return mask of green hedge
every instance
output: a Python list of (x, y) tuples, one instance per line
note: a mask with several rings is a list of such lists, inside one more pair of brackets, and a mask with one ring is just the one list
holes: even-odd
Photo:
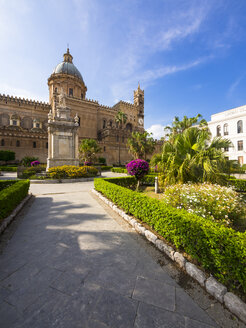
[(101, 171), (110, 171), (112, 168), (112, 166), (108, 166), (102, 165), (103, 166), (99, 166), (101, 167)]
[(0, 180), (0, 191), (16, 183), (18, 181), (14, 180)]
[(7, 172), (17, 172), (17, 166), (0, 166), (0, 171)]
[(113, 167), (112, 169), (111, 167), (111, 172), (118, 173), (127, 173), (127, 169), (125, 168), (117, 167)]
[(237, 191), (241, 191), (246, 192), (246, 180), (240, 179), (231, 178), (229, 179), (228, 180), (229, 185), (235, 187), (235, 188)]
[[(23, 199), (27, 196), (30, 184), (30, 180), (26, 180), (24, 181), (8, 181), (8, 183), (11, 185), (6, 188), (0, 191), (0, 220), (1, 220), (8, 216)], [(7, 181), (4, 181), (6, 184), (7, 184)]]
[(164, 204), (158, 200), (128, 189), (119, 185), (123, 185), (122, 179), (97, 179), (94, 181), (95, 189), (103, 194), (126, 212), (141, 220), (149, 225), (162, 236), (177, 248), (187, 253), (202, 266), (216, 277), (221, 282), (230, 287), (241, 286), (246, 293), (246, 234), (237, 232), (230, 228), (225, 227), (217, 223), (187, 212), (187, 211), (173, 208)]
[(0, 160), (3, 161), (8, 161), (15, 160), (15, 152), (7, 150), (0, 150)]

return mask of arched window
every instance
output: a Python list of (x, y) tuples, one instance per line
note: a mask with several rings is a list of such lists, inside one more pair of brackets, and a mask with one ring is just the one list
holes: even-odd
[(109, 123), (110, 127), (112, 127), (113, 123), (111, 119)]
[(36, 148), (37, 144), (36, 146), (36, 141), (34, 141), (33, 144), (33, 148)]
[(225, 123), (223, 128), (224, 130), (224, 135), (228, 135), (229, 133), (228, 129), (228, 125), (229, 124)]
[(81, 99), (85, 98), (83, 97), (83, 93), (81, 93)]
[(132, 124), (131, 123), (127, 123), (126, 128), (127, 131), (132, 132)]
[(16, 142), (16, 147), (20, 147), (20, 141), (18, 139)]
[(69, 96), (73, 96), (73, 88), (69, 88)]
[(106, 127), (106, 120), (104, 118), (103, 123), (103, 129), (107, 128)]
[(46, 149), (48, 149), (48, 142), (46, 142)]
[(242, 120), (239, 120), (237, 123), (237, 133), (242, 133), (243, 131), (243, 124)]
[(217, 127), (217, 136), (221, 136), (221, 127), (219, 124)]
[(1, 146), (5, 146), (5, 140), (3, 138), (1, 141)]

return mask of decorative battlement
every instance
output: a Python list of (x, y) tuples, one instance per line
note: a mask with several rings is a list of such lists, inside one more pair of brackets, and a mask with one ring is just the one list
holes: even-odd
[(37, 106), (44, 107), (48, 109), (50, 108), (50, 104), (45, 102), (28, 99), (19, 97), (9, 96), (11, 95), (0, 94), (0, 101), (8, 102), (12, 102), (20, 104), (20, 103), (23, 104)]

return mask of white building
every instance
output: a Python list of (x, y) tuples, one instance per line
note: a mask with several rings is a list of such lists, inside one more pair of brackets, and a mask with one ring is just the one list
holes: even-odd
[(241, 165), (246, 163), (246, 105), (239, 107), (228, 110), (215, 114), (211, 116), (211, 121), (207, 123), (212, 134), (212, 137), (219, 136), (225, 137), (231, 141), (234, 147), (229, 147), (229, 149), (225, 149), (226, 155), (230, 160), (237, 160)]

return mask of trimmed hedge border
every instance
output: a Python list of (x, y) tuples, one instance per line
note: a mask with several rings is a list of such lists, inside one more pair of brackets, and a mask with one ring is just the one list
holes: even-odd
[(18, 180), (13, 182), (13, 180), (9, 181), (7, 180), (3, 181), (7, 184), (7, 181), (10, 185), (0, 191), (0, 221), (7, 217), (20, 202), (27, 196), (30, 184), (30, 180), (20, 181)]
[[(207, 278), (203, 271), (198, 268), (194, 264), (187, 261), (181, 253), (177, 252), (151, 231), (147, 229), (131, 216), (130, 216), (123, 211), (112, 202), (110, 201), (99, 192), (97, 191), (96, 187), (91, 191), (95, 194), (103, 201), (108, 205), (117, 213), (121, 216), (140, 234), (144, 236), (152, 243), (161, 251), (174, 261), (182, 268), (193, 278), (201, 285), (205, 287), (208, 293), (210, 294), (223, 304), (233, 313), (237, 316), (246, 324), (246, 304), (238, 297), (231, 292), (227, 292), (227, 288), (211, 276)], [(99, 179), (95, 181), (100, 184), (100, 180), (111, 180), (109, 179)], [(107, 184), (113, 184), (107, 181), (106, 181)], [(122, 192), (123, 187), (120, 187)]]
[(128, 173), (126, 168), (117, 167), (113, 167), (112, 169), (111, 167), (111, 172), (118, 173), (126, 173), (127, 174)]
[(229, 178), (231, 179), (228, 179), (228, 182), (229, 186), (233, 186), (236, 190), (237, 191), (246, 192), (246, 180), (233, 178)]
[(193, 259), (198, 261), (204, 269), (212, 273), (220, 282), (234, 286), (240, 284), (246, 293), (246, 234), (237, 232), (218, 223), (211, 221), (190, 213), (184, 210), (180, 210), (166, 205), (159, 200), (151, 198), (147, 196), (128, 189), (122, 186), (124, 177), (117, 180), (117, 178), (107, 179), (98, 179), (94, 181), (95, 189), (103, 194), (121, 208), (138, 219), (146, 223), (150, 226), (158, 233), (177, 248), (189, 254)]
[(5, 172), (17, 172), (17, 165), (16, 167), (6, 166), (0, 166), (0, 171)]
[(11, 214), (0, 222), (0, 234), (2, 233), (13, 220), (15, 217), (24, 206), (27, 202), (32, 196), (32, 194), (28, 194), (17, 207), (13, 210)]

